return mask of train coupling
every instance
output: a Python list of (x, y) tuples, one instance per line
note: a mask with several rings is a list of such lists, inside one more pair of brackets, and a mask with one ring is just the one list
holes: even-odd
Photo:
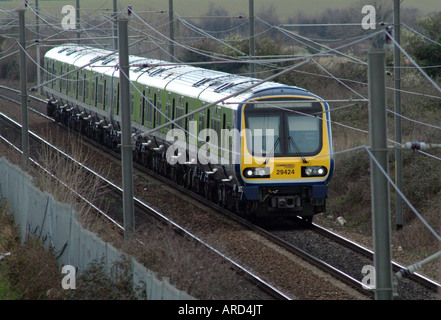
[(270, 198), (270, 205), (272, 208), (289, 209), (301, 208), (302, 206), (302, 200), (300, 196), (274, 196)]

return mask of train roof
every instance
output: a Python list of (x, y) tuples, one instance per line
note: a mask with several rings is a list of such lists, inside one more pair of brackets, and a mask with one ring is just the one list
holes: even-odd
[[(221, 99), (227, 96), (245, 89), (262, 80), (243, 76), (186, 65), (130, 55), (129, 59), (130, 71), (130, 80), (151, 87), (168, 90), (182, 95), (200, 98), (204, 101), (210, 103)], [(45, 57), (79, 67), (87, 65), (84, 69), (93, 71), (115, 77), (119, 77), (119, 72), (115, 72), (119, 63), (119, 55), (113, 51), (75, 44), (65, 44), (51, 49), (46, 53)], [(304, 94), (309, 92), (304, 89), (274, 82), (266, 82), (225, 101), (244, 101), (257, 92), (267, 89), (278, 87), (289, 87)]]

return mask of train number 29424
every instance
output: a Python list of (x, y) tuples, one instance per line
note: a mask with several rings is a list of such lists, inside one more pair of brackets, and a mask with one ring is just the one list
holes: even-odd
[(276, 175), (289, 175), (294, 174), (294, 169), (279, 169), (281, 170), (276, 170)]

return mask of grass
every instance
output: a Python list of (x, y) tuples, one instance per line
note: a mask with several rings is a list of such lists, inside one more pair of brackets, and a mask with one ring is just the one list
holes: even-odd
[[(11, 216), (7, 215), (7, 208), (3, 203), (0, 207), (0, 254), (4, 254), (13, 250), (17, 246), (19, 241), (16, 229), (15, 228)], [(14, 299), (20, 294), (14, 290), (11, 290), (11, 284), (8, 276), (7, 259), (11, 256), (5, 256), (3, 260), (0, 260), (0, 300)]]
[(46, 250), (40, 241), (31, 237), (22, 245), (17, 227), (14, 223), (13, 217), (8, 212), (6, 204), (2, 204), (0, 208), (0, 253), (10, 252), (10, 254), (0, 261), (0, 300), (33, 299), (47, 299), (48, 290), (59, 288), (60, 275), (55, 258), (49, 250)]
[(20, 293), (16, 291), (11, 289), (11, 285), (9, 281), (8, 277), (6, 273), (6, 268), (4, 267), (0, 264), (0, 300), (15, 300), (19, 298), (20, 294)]
[(65, 300), (126, 299), (137, 299), (136, 292), (139, 288), (133, 288), (130, 266), (126, 260), (117, 261), (111, 269), (110, 275), (106, 273), (102, 261), (93, 261), (82, 274), (77, 276), (76, 290), (65, 290), (60, 286), (63, 275), (51, 250), (47, 250), (39, 239), (31, 237), (23, 244), (21, 244), (20, 237), (12, 216), (8, 213), (7, 206), (3, 204), (0, 208), (0, 253), (10, 252), (11, 254), (0, 261), (0, 300)]

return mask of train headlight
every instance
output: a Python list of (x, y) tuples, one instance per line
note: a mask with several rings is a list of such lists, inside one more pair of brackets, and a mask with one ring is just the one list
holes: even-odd
[(258, 167), (254, 168), (246, 168), (243, 170), (243, 174), (245, 178), (269, 178), (270, 176), (270, 167)]
[(318, 177), (325, 176), (327, 173), (327, 168), (323, 166), (308, 166), (306, 167), (302, 167), (301, 174), (302, 177)]

